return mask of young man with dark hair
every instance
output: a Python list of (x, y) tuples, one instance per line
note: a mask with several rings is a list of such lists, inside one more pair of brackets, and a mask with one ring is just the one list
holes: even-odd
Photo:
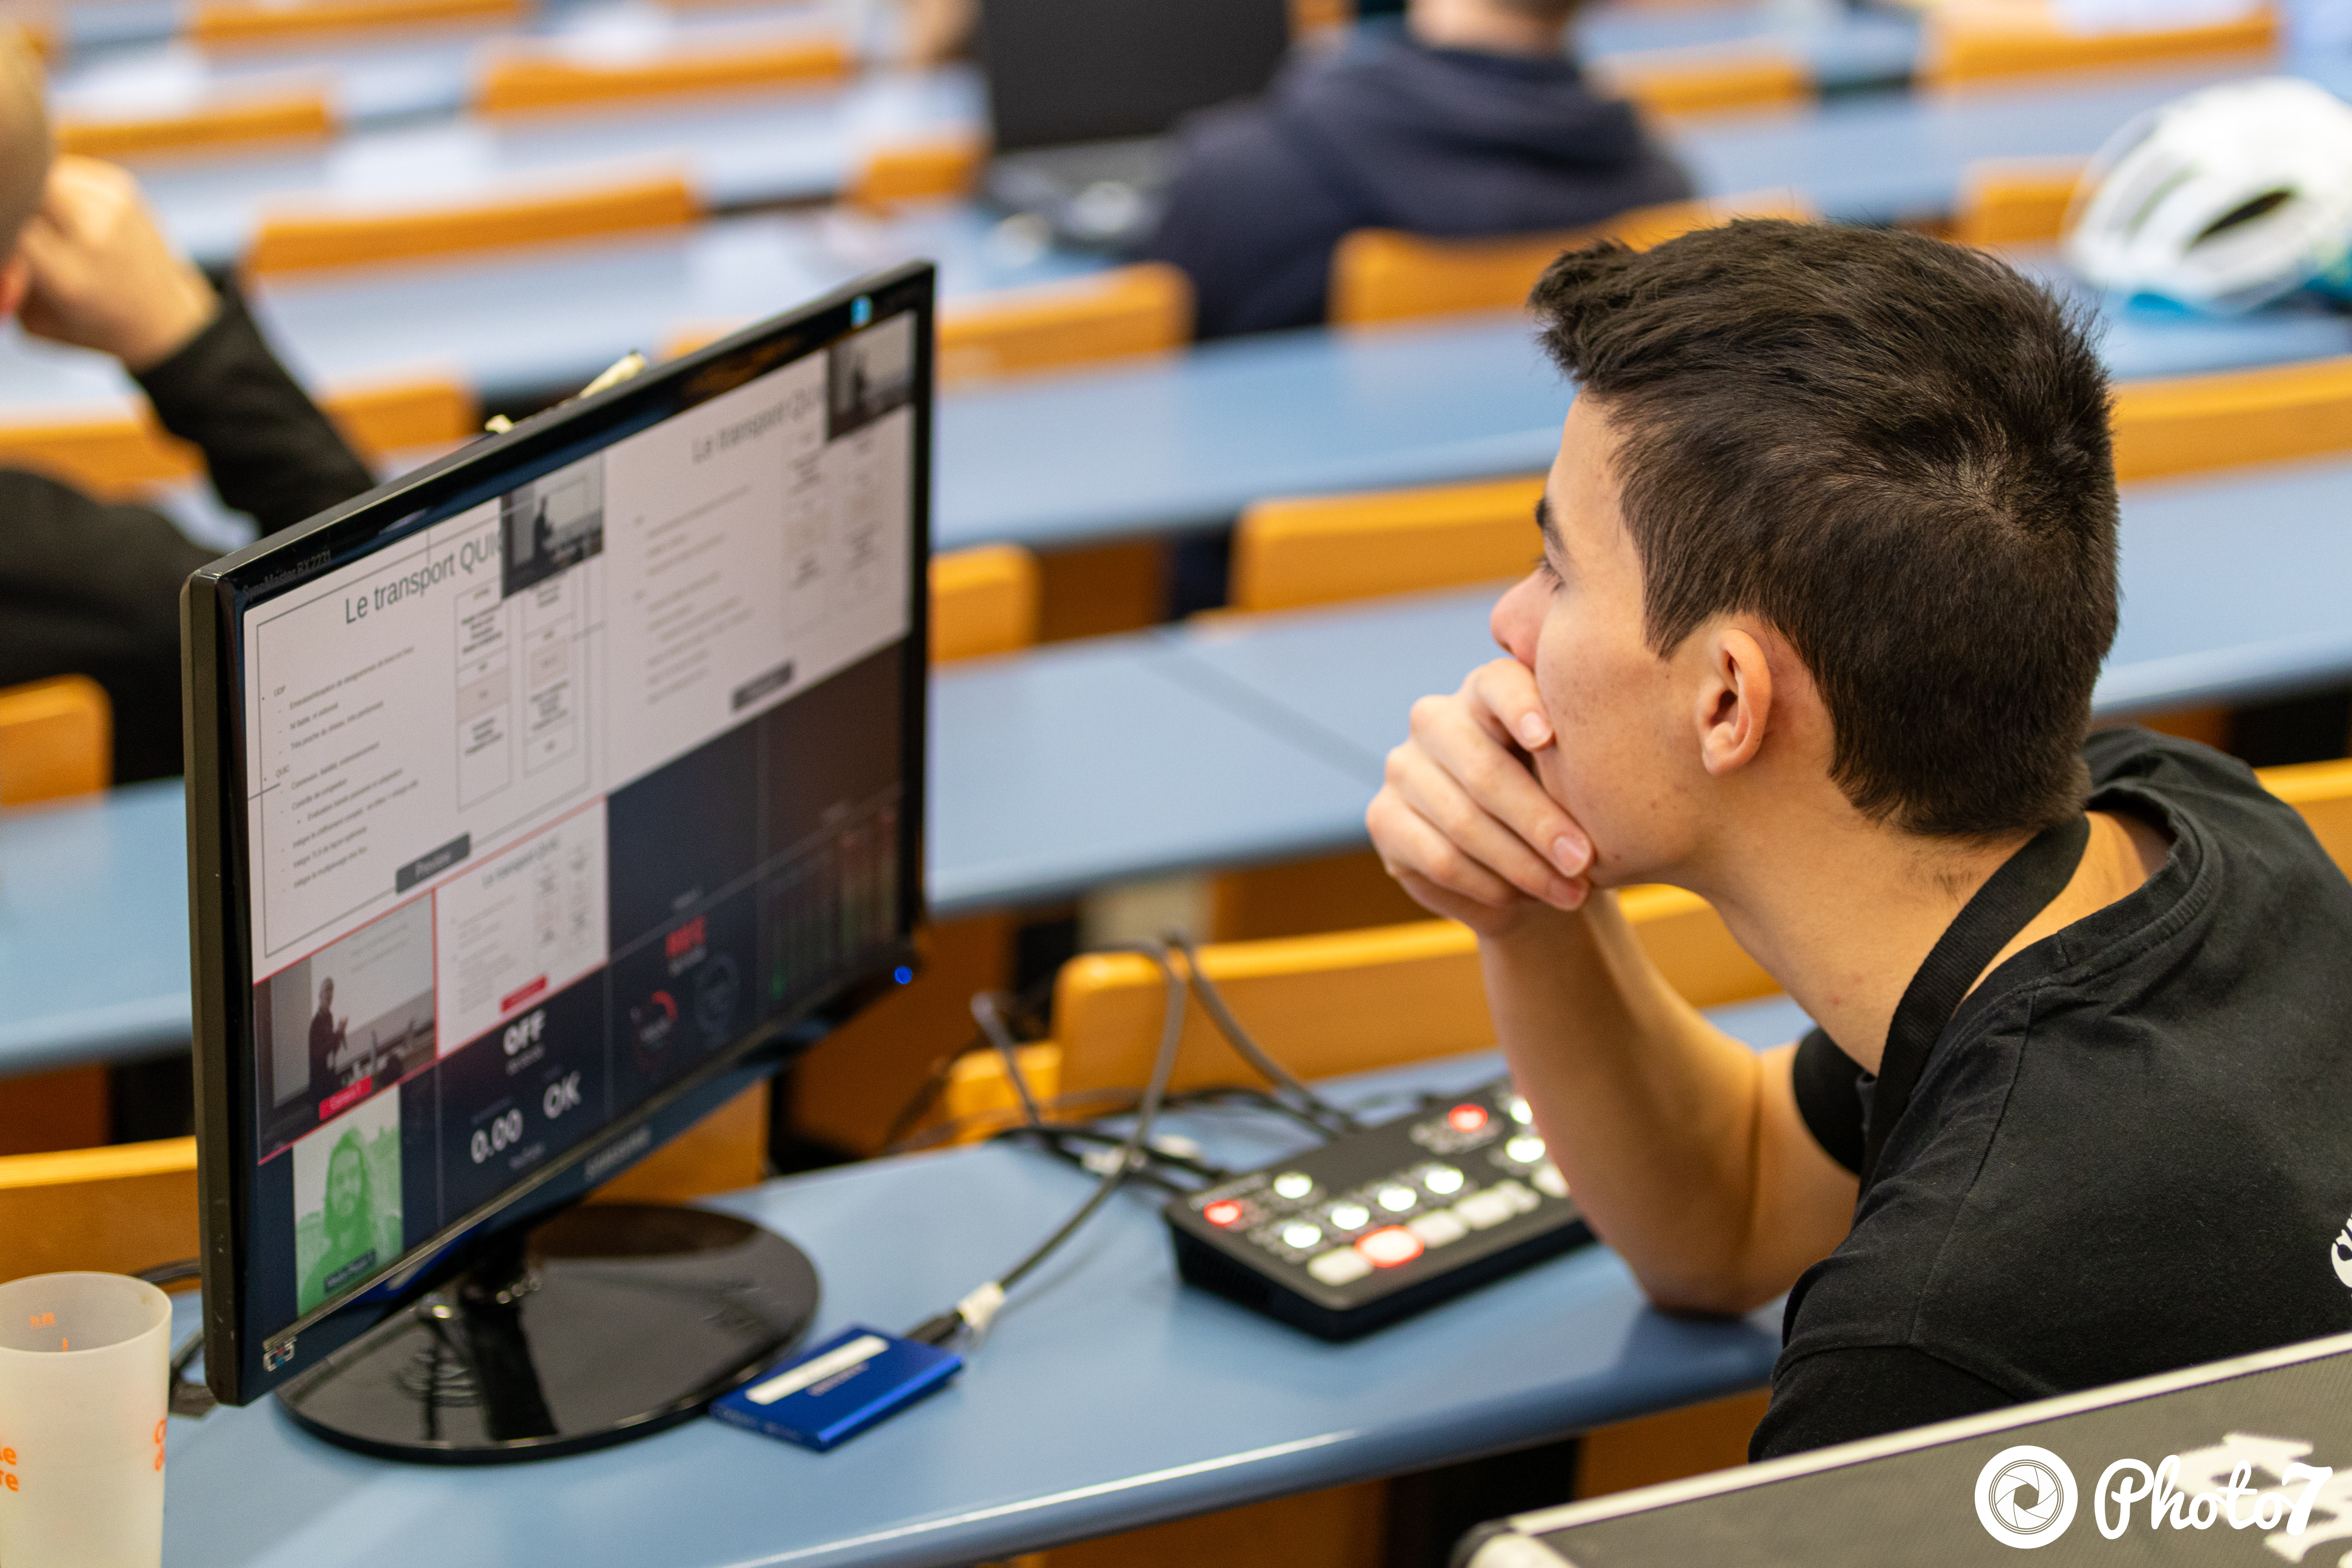
[[(1532, 296), (1551, 352), (1580, 385), (1539, 510), (1543, 560), (1493, 613), (1505, 657), (1416, 708), (1367, 820), (1388, 867), (1423, 903), (1476, 930), (1496, 1029), (1557, 1161), (1601, 1233), (1661, 1307), (1734, 1313), (1789, 1292), (1783, 1352), (1753, 1453), (1773, 1456), (2352, 1328), (2352, 1248), (2336, 1247), (2352, 1196), (2352, 889), (2295, 816), (2225, 756), (2134, 730), (2087, 735), (2092, 691), (2116, 621), (2116, 507), (2104, 374), (2076, 320), (2000, 261), (1912, 235), (1747, 221), (1636, 253), (1609, 246), (1562, 256)], [(1696, 890), (1820, 1026), (1795, 1046), (1754, 1055), (1680, 1001), (1644, 955), (1607, 889), (1661, 881)]]
[(1346, 232), (1372, 226), (1444, 237), (1496, 236), (1589, 226), (1632, 208), (1684, 198), (1692, 191), (1686, 177), (1646, 136), (1629, 104), (1596, 95), (1568, 51), (1565, 29), (1578, 0), (1410, 0), (1403, 16), (1365, 20), (1337, 47), (1304, 49), (1261, 99), (1205, 112), (1182, 128), (1167, 211), (1142, 254), (1182, 268), (1195, 287), (1197, 333), (1207, 338), (1321, 321), (1334, 249)]

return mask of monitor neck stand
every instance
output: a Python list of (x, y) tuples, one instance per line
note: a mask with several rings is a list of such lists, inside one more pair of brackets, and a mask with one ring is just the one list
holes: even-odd
[(286, 1386), (278, 1396), (298, 1421), (327, 1440), (380, 1457), (433, 1463), (492, 1463), (578, 1452), (661, 1430), (691, 1417), (800, 1336), (814, 1315), (819, 1291), (814, 1266), (793, 1244), (743, 1219), (699, 1209), (625, 1205), (583, 1205), (483, 1243), (460, 1276), (419, 1299)]

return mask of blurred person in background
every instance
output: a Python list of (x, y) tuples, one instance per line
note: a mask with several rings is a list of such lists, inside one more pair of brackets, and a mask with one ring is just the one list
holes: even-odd
[(1333, 248), (1350, 229), (1377, 226), (1441, 237), (1485, 237), (1586, 227), (1633, 208), (1681, 199), (1693, 192), (1688, 177), (1647, 135), (1629, 103), (1596, 95), (1568, 47), (1566, 31), (1578, 0), (1408, 0), (1403, 16), (1361, 20), (1337, 47), (1298, 52), (1263, 98), (1201, 113), (1181, 129), (1177, 169), (1164, 216), (1141, 255), (1181, 267), (1195, 287), (1198, 335), (1205, 339), (1323, 321)]
[[(111, 355), (138, 382), (163, 428), (200, 448), (221, 501), (252, 517), (268, 534), (370, 489), (374, 479), (324, 415), (278, 363), (238, 299), (219, 293), (162, 235), (128, 172), (89, 158), (54, 156), (39, 68), (19, 38), (0, 40), (0, 316), (14, 315), (26, 334)], [(216, 556), (151, 507), (100, 500), (46, 475), (0, 468), (0, 687), (73, 673), (97, 679), (113, 705), (115, 781), (175, 776), (181, 770), (179, 591), (187, 575)]]

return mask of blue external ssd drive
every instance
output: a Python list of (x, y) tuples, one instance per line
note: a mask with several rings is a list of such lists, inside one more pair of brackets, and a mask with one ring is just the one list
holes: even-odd
[(724, 1422), (824, 1452), (945, 1385), (963, 1366), (959, 1353), (862, 1326), (853, 1326), (809, 1351), (793, 1355), (714, 1402), (710, 1414)]

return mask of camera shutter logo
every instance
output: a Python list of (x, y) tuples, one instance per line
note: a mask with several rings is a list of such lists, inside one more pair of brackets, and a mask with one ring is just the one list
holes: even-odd
[(2003, 1544), (2024, 1550), (2042, 1546), (2062, 1537), (2074, 1518), (2077, 1503), (2076, 1481), (2063, 1460), (2047, 1448), (2022, 1444), (1997, 1452), (1978, 1473), (1974, 1495), (1977, 1514), (1987, 1531)]

